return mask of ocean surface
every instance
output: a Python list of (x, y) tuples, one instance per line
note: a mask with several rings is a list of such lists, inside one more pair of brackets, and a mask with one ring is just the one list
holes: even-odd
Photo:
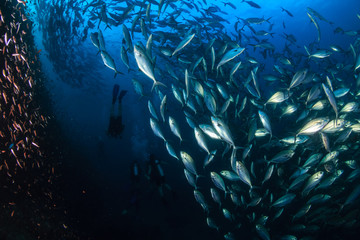
[[(51, 167), (43, 164), (34, 180), (44, 172), (54, 176), (51, 184), (42, 187), (49, 190), (56, 200), (47, 202), (46, 207), (52, 206), (40, 224), (61, 228), (57, 233), (43, 234), (44, 228), (22, 231), (16, 229), (31, 220), (25, 216), (16, 216), (0, 232), (5, 239), (88, 239), (356, 239), (359, 233), (359, 146), (359, 107), (349, 112), (339, 111), (349, 102), (359, 103), (360, 67), (360, 2), (355, 0), (329, 1), (312, 0), (236, 1), (205, 0), (185, 1), (165, 0), (113, 1), (37, 0), (25, 2), (7, 1), (1, 6), (2, 16), (10, 20), (14, 6), (24, 12), (31, 24), (31, 40), (25, 40), (37, 57), (35, 86), (37, 105), (48, 122), (41, 132), (42, 156), (52, 162)], [(108, 134), (109, 119), (118, 105), (112, 106), (114, 84), (127, 92), (121, 102), (123, 133), (115, 137)], [(167, 187), (163, 186), (163, 198), (149, 172), (149, 154), (154, 154), (159, 161)], [(216, 128), (219, 139), (213, 139), (201, 130), (198, 140), (188, 119), (199, 129), (199, 124), (207, 124)], [(304, 162), (313, 154), (320, 153), (324, 156), (335, 151), (339, 154), (327, 162), (304, 166)], [(321, 129), (302, 133), (302, 127), (315, 118), (324, 118), (326, 122)], [(320, 131), (330, 120), (345, 121), (340, 128), (328, 132)], [(330, 195), (331, 199), (320, 204), (309, 204), (309, 199), (317, 194)], [(289, 96), (276, 103), (268, 101), (278, 90)], [(304, 173), (303, 186), (290, 189), (292, 181)], [(224, 170), (232, 171), (239, 179), (231, 181), (219, 173)], [(181, 140), (169, 124), (169, 116), (175, 119)], [(2, 161), (8, 157), (4, 152), (11, 149), (11, 140), (4, 142)], [(309, 91), (318, 85), (318, 96), (309, 100)], [(144, 95), (140, 96), (134, 86), (134, 78), (143, 88)], [(213, 198), (210, 188), (216, 189), (220, 198), (220, 206)], [(326, 106), (315, 111), (312, 105), (321, 99)], [(193, 187), (184, 174), (185, 168), (196, 181)], [(321, 172), (320, 180), (310, 187), (312, 176)], [(185, 158), (185, 152), (194, 160), (195, 172)], [(275, 167), (269, 180), (263, 180), (271, 165)], [(279, 206), (273, 202), (286, 195), (287, 202)], [(352, 130), (344, 141), (336, 140), (348, 129)], [(322, 188), (318, 186), (331, 176), (335, 180)], [(138, 44), (145, 54), (136, 59), (136, 48)], [(139, 176), (134, 180), (134, 162), (139, 165)], [(237, 48), (243, 52), (231, 57), (225, 55)], [(286, 106), (295, 106), (295, 113), (284, 113)], [(176, 159), (165, 147), (169, 143), (175, 150)], [(274, 158), (283, 151), (289, 151), (290, 157)], [(343, 97), (333, 96), (338, 88), (346, 92)], [(285, 144), (281, 139), (296, 136), (294, 142)], [(162, 84), (153, 88), (152, 74)], [(193, 34), (193, 38), (180, 48), (181, 41)], [(212, 162), (204, 166), (205, 157), (214, 157)], [(154, 105), (155, 115), (149, 112), (149, 101)], [(39, 209), (44, 204), (40, 197), (35, 201)], [(25, 180), (16, 180), (19, 186), (30, 184)], [(264, 136), (256, 135), (255, 129), (263, 129)], [(295, 143), (304, 135), (307, 143)], [(239, 68), (229, 77), (235, 65), (240, 62)], [(180, 93), (181, 103), (175, 97), (176, 90)], [(101, 46), (99, 34), (103, 36), (105, 46)], [(128, 56), (128, 68), (121, 58)], [(2, 202), (3, 206), (12, 201), (10, 197)], [(298, 119), (307, 108), (308, 112), (303, 119)], [(204, 196), (204, 203), (193, 194)], [(164, 121), (160, 108), (164, 102)], [(125, 36), (126, 32), (130, 33), (131, 44)], [(216, 118), (223, 122), (217, 125), (212, 120)], [(242, 171), (238, 161), (242, 162), (246, 172)], [(8, 222), (7, 217), (2, 217), (0, 223)], [(6, 43), (4, 29), (0, 36)], [(150, 127), (150, 119), (156, 123), (155, 127)], [(294, 177), (296, 170), (304, 171)], [(226, 89), (224, 94), (217, 84)], [(104, 51), (111, 59), (105, 59)], [(151, 171), (160, 171), (155, 166)]]

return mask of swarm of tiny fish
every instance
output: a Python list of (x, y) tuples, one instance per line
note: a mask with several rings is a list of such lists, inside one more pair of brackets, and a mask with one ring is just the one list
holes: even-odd
[[(38, 51), (34, 49), (33, 38), (31, 34), (32, 24), (25, 12), (26, 1), (3, 1), (0, 5), (0, 112), (0, 180), (1, 184), (0, 195), (1, 212), (0, 216), (1, 224), (0, 234), (2, 239), (59, 239), (54, 234), (72, 239), (76, 238), (70, 231), (66, 231), (67, 226), (64, 220), (64, 214), (60, 216), (57, 212), (62, 210), (57, 206), (58, 197), (53, 192), (52, 184), (57, 176), (55, 168), (60, 163), (52, 161), (52, 159), (44, 149), (46, 144), (44, 140), (49, 119), (39, 105), (39, 98), (45, 97), (42, 87), (42, 76), (39, 70)], [(58, 220), (51, 222), (58, 215)]]

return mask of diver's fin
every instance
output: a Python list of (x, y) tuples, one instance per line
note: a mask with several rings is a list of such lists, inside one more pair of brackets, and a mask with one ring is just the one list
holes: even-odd
[(113, 93), (112, 98), (113, 96), (112, 100), (112, 104), (115, 104), (116, 99), (119, 92), (119, 88), (121, 87), (117, 84), (115, 84), (113, 88)]
[(127, 91), (128, 90), (121, 90), (120, 94), (119, 95), (119, 103), (121, 103), (123, 97), (126, 95)]

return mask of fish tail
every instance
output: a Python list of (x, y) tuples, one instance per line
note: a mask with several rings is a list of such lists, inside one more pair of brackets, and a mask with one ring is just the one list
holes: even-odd
[(335, 126), (336, 127), (337, 127), (338, 117), (338, 112), (336, 112)]
[(166, 85), (158, 81), (154, 81), (153, 85), (151, 89), (152, 92), (153, 90), (156, 86), (160, 86), (167, 87)]
[(117, 74), (123, 75), (123, 73), (116, 70), (114, 75), (114, 79), (115, 78)]
[(108, 29), (112, 30), (110, 26), (107, 24), (106, 25), (106, 26), (104, 30), (106, 30), (106, 28), (110, 28)]

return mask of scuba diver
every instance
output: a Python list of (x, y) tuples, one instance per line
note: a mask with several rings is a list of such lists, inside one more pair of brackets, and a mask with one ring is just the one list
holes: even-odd
[(122, 124), (122, 98), (126, 95), (127, 91), (125, 90), (121, 90), (121, 91), (118, 98), (118, 111), (116, 115), (115, 112), (115, 106), (118, 93), (120, 88), (118, 84), (115, 84), (113, 88), (113, 92), (112, 105), (111, 111), (110, 120), (108, 128), (108, 134), (112, 137), (118, 137), (122, 138), (122, 136), (121, 135), (125, 127), (126, 126)]
[(146, 176), (150, 181), (155, 183), (158, 189), (161, 198), (164, 205), (168, 204), (167, 203), (164, 193), (164, 188), (167, 188), (172, 194), (174, 199), (176, 197), (175, 193), (168, 184), (165, 183), (165, 178), (163, 170), (159, 160), (157, 160), (154, 154), (150, 154), (148, 163), (147, 164), (147, 171)]
[[(153, 192), (153, 190), (147, 186), (141, 183), (141, 178), (143, 170), (137, 160), (133, 160), (131, 164), (130, 182), (129, 201), (126, 207), (122, 212), (122, 215), (131, 214), (134, 208), (135, 212), (134, 216), (139, 217), (138, 211), (141, 200), (148, 197), (148, 194)], [(147, 163), (147, 167), (146, 171), (145, 176), (150, 182), (155, 184), (162, 200), (162, 204), (166, 205), (167, 203), (164, 192), (164, 188), (166, 188), (171, 192), (174, 199), (177, 197), (175, 192), (171, 188), (168, 184), (165, 183), (165, 178), (163, 170), (159, 160), (157, 160), (154, 154), (150, 154), (150, 158)]]
[(141, 169), (137, 160), (133, 160), (135, 161), (132, 161), (131, 168), (130, 176), (131, 180), (130, 187), (130, 196), (129, 203), (122, 213), (123, 215), (128, 213), (130, 209), (134, 206), (135, 208), (136, 213), (137, 213), (139, 206), (140, 196), (141, 198), (140, 179)]

